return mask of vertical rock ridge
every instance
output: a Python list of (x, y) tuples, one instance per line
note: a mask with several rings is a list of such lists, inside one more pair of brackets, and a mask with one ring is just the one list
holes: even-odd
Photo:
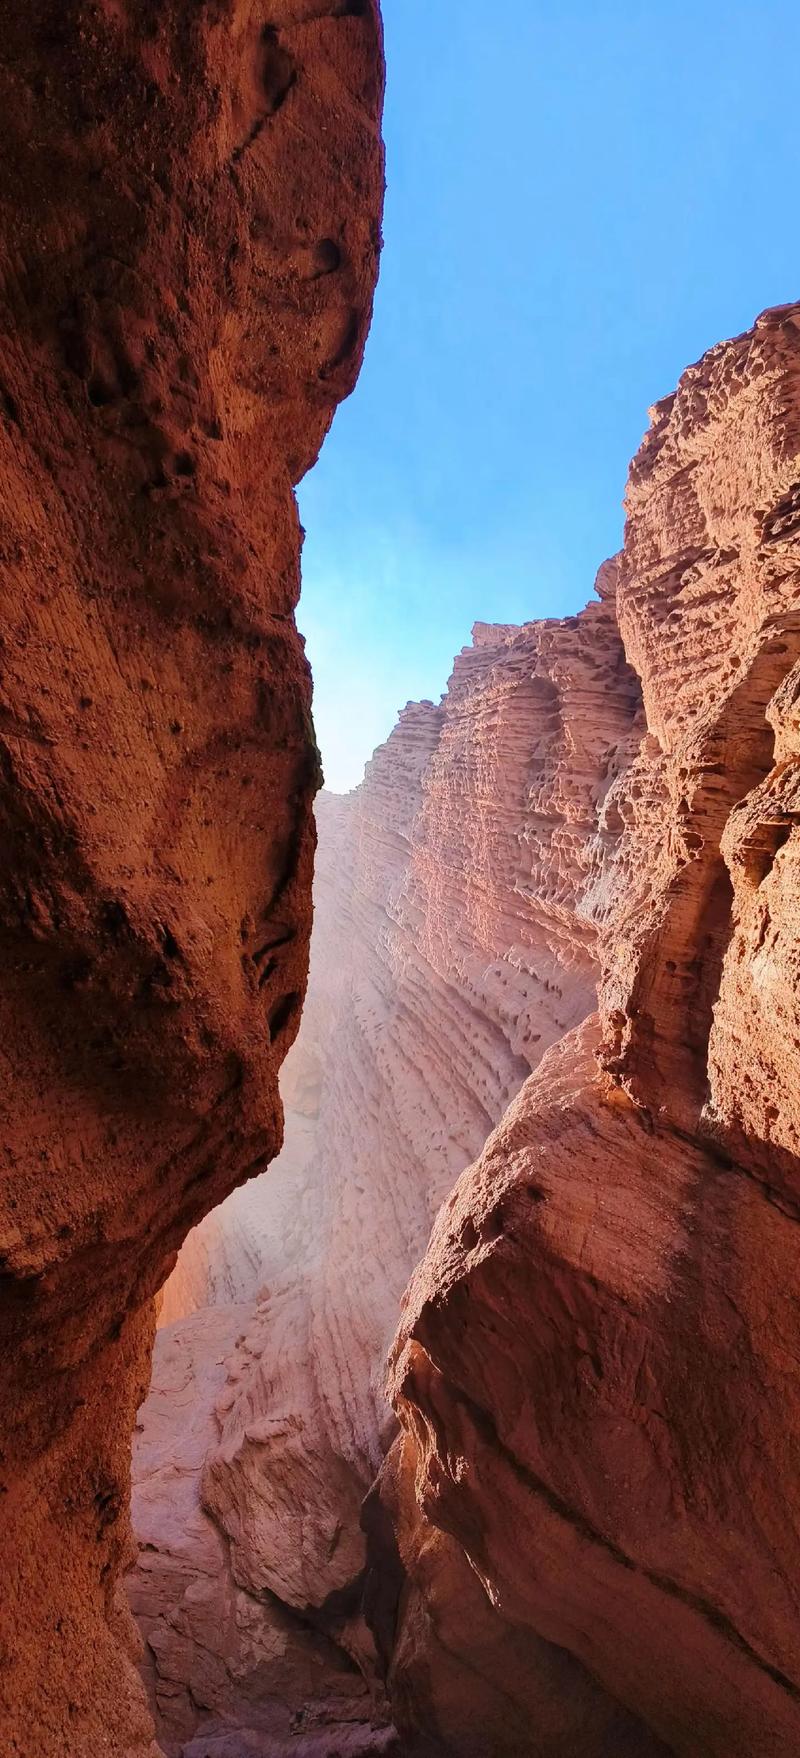
[[(36, 0), (2, 9), (0, 187), (0, 492), (3, 612), (0, 663), (0, 811), (5, 859), (0, 887), (3, 1173), (0, 1201), (0, 1515), (6, 1582), (0, 1614), (0, 1747), (11, 1754), (140, 1754), (156, 1751), (115, 1586), (128, 1557), (129, 1436), (148, 1373), (152, 1301), (189, 1227), (281, 1147), (277, 1069), (296, 1031), (306, 976), (316, 775), (308, 669), (294, 625), (301, 535), (292, 486), (315, 459), (337, 403), (355, 381), (369, 318), (380, 234), (382, 44), (376, 6), (320, 9), (225, 0), (193, 8), (144, 0)], [(266, 979), (261, 949), (276, 947)]]

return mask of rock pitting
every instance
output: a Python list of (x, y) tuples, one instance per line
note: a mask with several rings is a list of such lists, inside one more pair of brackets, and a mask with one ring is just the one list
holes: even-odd
[(310, 677), (294, 622), (301, 536), (292, 486), (315, 459), (337, 403), (353, 386), (364, 345), (376, 272), (382, 190), (380, 33), (376, 7), (224, 0), (189, 8), (176, 0), (35, 0), (24, 10), (2, 8), (0, 174), (0, 483), (3, 609), (0, 696), (3, 1174), (0, 1208), (0, 1512), (5, 1585), (0, 1601), (0, 1748), (23, 1758), (155, 1753), (149, 1716), (130, 1654), (134, 1631), (115, 1590), (130, 1549), (127, 1515), (131, 1428), (148, 1376), (153, 1300), (193, 1222), (279, 1151), (283, 1129), (276, 1073), (297, 1029), (306, 976), (317, 759), (310, 726)]

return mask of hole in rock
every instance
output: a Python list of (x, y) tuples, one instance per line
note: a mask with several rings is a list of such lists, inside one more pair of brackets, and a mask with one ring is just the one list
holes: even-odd
[(760, 827), (760, 836), (758, 844), (753, 846), (751, 857), (751, 870), (756, 883), (761, 886), (772, 871), (777, 855), (789, 840), (795, 826), (791, 821), (781, 824), (767, 825)]
[(283, 104), (297, 78), (297, 70), (292, 54), (281, 44), (275, 27), (265, 26), (262, 36), (261, 82), (265, 101), (265, 112), (268, 116), (275, 115)]
[(283, 997), (274, 1005), (269, 1014), (269, 1027), (273, 1041), (283, 1031), (295, 1014), (299, 1011), (300, 1003), (299, 993), (293, 992)]
[(104, 407), (114, 402), (116, 394), (115, 389), (100, 373), (93, 373), (87, 383), (87, 396), (90, 403), (95, 407)]

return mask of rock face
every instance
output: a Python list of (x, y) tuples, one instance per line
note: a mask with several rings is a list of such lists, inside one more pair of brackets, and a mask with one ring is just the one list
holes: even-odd
[[(544, 1058), (439, 1217), (425, 1261), (414, 1278), (394, 1355), (393, 1383), (421, 1519), (458, 1542), (505, 1620), (567, 1651), (673, 1753), (790, 1756), (800, 1748), (800, 1658), (796, 1223), (798, 1203), (796, 792), (800, 634), (798, 459), (800, 452), (800, 307), (765, 314), (752, 333), (715, 349), (683, 377), (676, 396), (659, 406), (630, 476), (625, 551), (601, 583), (615, 594), (626, 655), (640, 676), (647, 728), (605, 801), (596, 871), (580, 906), (597, 925), (603, 960), (599, 1018), (567, 1034)], [(416, 1597), (431, 1598), (418, 1565), (412, 1565)], [(410, 1612), (400, 1603), (400, 1645)]]
[(294, 624), (301, 538), (292, 486), (315, 458), (337, 402), (354, 384), (369, 317), (379, 235), (381, 56), (376, 7), (225, 0), (188, 9), (176, 0), (35, 0), (24, 10), (2, 8), (0, 496), (3, 558), (0, 723), (2, 1103), (0, 1485), (4, 1590), (0, 1607), (0, 1748), (26, 1756), (154, 1753), (149, 1715), (130, 1659), (131, 1627), (114, 1594), (127, 1549), (130, 1430), (147, 1378), (153, 1299), (192, 1223), (277, 1152), (283, 1133), (276, 1072), (296, 1030), (306, 974), (316, 757), (310, 730), (308, 670)]
[[(403, 1751), (421, 1758), (621, 1758), (791, 1758), (800, 1748), (798, 1271), (797, 916), (800, 804), (800, 306), (764, 314), (750, 334), (712, 350), (657, 408), (630, 475), (625, 550), (598, 575), (599, 600), (577, 618), (515, 629), (478, 626), (440, 706), (410, 705), (353, 796), (320, 800), (315, 939), (307, 1015), (287, 1069), (288, 1143), (271, 1179), (251, 1192), (260, 1217), (246, 1262), (241, 1215), (194, 1240), (194, 1273), (169, 1296), (180, 1307), (267, 1282), (228, 1364), (195, 1493), (224, 1539), (236, 1590), (284, 1617), (288, 1608), (386, 1683)], [(195, 1655), (164, 1665), (157, 1644), (176, 1653), (174, 1624), (151, 1645), (164, 1701)], [(390, 1365), (398, 1438), (382, 1401), (383, 1354), (399, 1303), (403, 1314)], [(200, 1311), (164, 1334), (165, 1364), (182, 1339), (221, 1319)], [(157, 1551), (140, 1563), (135, 1592), (162, 1579)]]

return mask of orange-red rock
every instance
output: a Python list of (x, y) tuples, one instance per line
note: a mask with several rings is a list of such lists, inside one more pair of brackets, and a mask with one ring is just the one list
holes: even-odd
[[(567, 1650), (669, 1750), (693, 1758), (789, 1758), (800, 1746), (800, 1602), (798, 1596), (800, 1389), (796, 1348), (797, 1051), (794, 770), (800, 750), (794, 700), (800, 644), (797, 483), (800, 430), (800, 307), (765, 314), (752, 333), (711, 351), (660, 407), (631, 471), (625, 550), (600, 583), (615, 594), (627, 656), (641, 676), (647, 730), (608, 794), (590, 909), (600, 928), (603, 954), (600, 1018), (552, 1048), (440, 1215), (425, 1261), (413, 1280), (394, 1359), (394, 1397), (412, 1452), (422, 1515), (459, 1542), (505, 1620)], [(548, 1750), (532, 1730), (530, 1751)]]
[(294, 624), (301, 538), (292, 486), (315, 458), (337, 402), (353, 385), (369, 318), (379, 236), (381, 54), (376, 6), (223, 0), (197, 9), (171, 0), (33, 0), (28, 8), (3, 7), (0, 47), (0, 240), (0, 498), (3, 560), (0, 728), (2, 1098), (0, 1488), (4, 1589), (0, 1605), (0, 1748), (21, 1758), (154, 1752), (142, 1691), (121, 1644), (133, 1639), (114, 1592), (128, 1549), (129, 1446), (134, 1412), (146, 1384), (152, 1301), (189, 1226), (280, 1148), (279, 1064), (296, 1031), (306, 974), (316, 756), (310, 732), (308, 670)]
[(542, 1639), (531, 1628), (507, 1618), (490, 1598), (458, 1541), (420, 1514), (415, 1495), (416, 1451), (412, 1437), (406, 1436), (394, 1446), (364, 1513), (370, 1538), (370, 1564), (366, 1584), (366, 1603), (384, 1648), (388, 1689), (402, 1737), (402, 1750), (416, 1758), (440, 1758), (447, 1752), (462, 1758), (507, 1758), (519, 1754), (546, 1754), (548, 1758), (573, 1758), (588, 1751), (598, 1758), (662, 1758), (666, 1750), (621, 1703), (608, 1694), (568, 1649)]
[[(320, 1121), (302, 1176), (313, 1249), (259, 1307), (259, 1364), (233, 1385), (219, 1453), (210, 1451), (205, 1471), (216, 1513), (252, 1567), (264, 1547), (280, 1559), (279, 1489), (310, 1540), (301, 1592), (326, 1592), (337, 1505), (344, 1576), (356, 1569), (355, 1501), (387, 1439), (378, 1368), (398, 1273), (416, 1248), (424, 1218), (490, 1125), (503, 1120), (443, 1208), (409, 1294), (393, 1365), (394, 1400), (405, 1432), (368, 1503), (368, 1604), (402, 1737), (417, 1752), (676, 1752), (694, 1758), (792, 1757), (800, 1743), (795, 1226), (798, 1196), (796, 819), (800, 610), (797, 556), (798, 308), (765, 315), (750, 335), (712, 351), (659, 409), (630, 475), (625, 551), (599, 574), (600, 605), (555, 626), (476, 631), (441, 708), (409, 708), (355, 797), (322, 802), (318, 966), (300, 1058)], [(254, 1476), (246, 1423), (272, 1425), (265, 1467)], [(278, 1563), (276, 1589), (291, 1596), (297, 1546)], [(299, 1322), (306, 1342), (291, 1360), (285, 1342)]]

